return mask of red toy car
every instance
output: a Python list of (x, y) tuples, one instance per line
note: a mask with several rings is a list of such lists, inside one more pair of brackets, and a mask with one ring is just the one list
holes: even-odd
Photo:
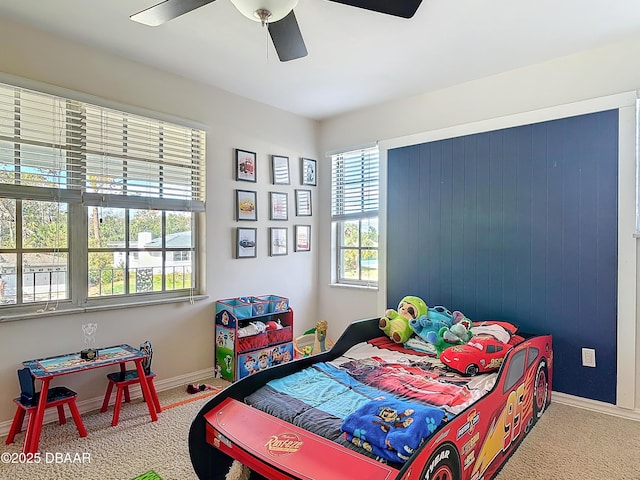
[(441, 362), (451, 369), (470, 376), (498, 369), (501, 365), (507, 352), (511, 346), (503, 343), (488, 335), (483, 335), (472, 338), (467, 344), (448, 347), (442, 352), (440, 358)]

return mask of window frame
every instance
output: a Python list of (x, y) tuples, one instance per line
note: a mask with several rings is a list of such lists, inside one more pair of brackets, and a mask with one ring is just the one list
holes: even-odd
[[(160, 198), (135, 192), (134, 196), (102, 194), (98, 192), (88, 192), (84, 182), (87, 177), (77, 177), (77, 171), (68, 170), (82, 164), (82, 160), (69, 160), (68, 152), (59, 177), (63, 177), (64, 188), (29, 186), (18, 184), (0, 184), (3, 197), (16, 200), (30, 199), (44, 201), (54, 201), (67, 204), (67, 237), (65, 250), (67, 254), (67, 275), (66, 279), (67, 299), (0, 305), (0, 322), (38, 317), (45, 313), (53, 315), (87, 311), (180, 301), (189, 301), (207, 297), (200, 292), (204, 284), (201, 251), (199, 240), (204, 215), (205, 163), (206, 156), (205, 147), (206, 131), (200, 126), (152, 112), (134, 112), (130, 108), (66, 90), (12, 78), (7, 82), (3, 75), (0, 79), (4, 88), (13, 89), (18, 97), (20, 91), (28, 91), (38, 95), (56, 97), (62, 102), (77, 104), (90, 101), (89, 106), (113, 110), (118, 114), (129, 115), (162, 125), (196, 131), (202, 144), (194, 158), (197, 177), (186, 176), (191, 181), (190, 188), (195, 191), (189, 199), (174, 197)], [(186, 249), (167, 247), (164, 240), (158, 249), (162, 257), (163, 291), (95, 297), (89, 297), (89, 265), (88, 261), (89, 247), (88, 217), (89, 208), (96, 205), (154, 210), (165, 212), (178, 211), (188, 212), (191, 217), (191, 246), (190, 250), (192, 286), (187, 288), (167, 290), (164, 283), (168, 274), (167, 261), (174, 251)], [(0, 140), (7, 144), (22, 145), (21, 126), (17, 126), (15, 139), (0, 136)], [(22, 274), (22, 265), (18, 265), (20, 256), (16, 256), (16, 276)], [(175, 174), (175, 168), (169, 167), (166, 174)], [(15, 249), (0, 248), (0, 253)], [(198, 202), (193, 200), (195, 194), (200, 195)], [(176, 187), (173, 178), (170, 187)], [(10, 156), (5, 156), (5, 165)], [(22, 248), (20, 253), (29, 251)], [(160, 148), (159, 159), (163, 155)], [(162, 182), (158, 187), (162, 192)], [(20, 156), (19, 163), (24, 160)]]
[[(49, 283), (51, 286), (51, 278), (56, 272), (60, 272), (59, 268), (41, 272), (36, 270), (28, 271), (35, 267), (25, 263), (25, 257), (32, 255), (40, 255), (54, 257), (58, 254), (63, 254), (67, 257), (66, 267), (63, 271), (65, 275), (65, 288), (69, 289), (68, 279), (70, 251), (68, 228), (66, 229), (67, 235), (61, 243), (44, 246), (25, 246), (25, 211), (24, 206), (25, 202), (36, 203), (45, 203), (39, 200), (33, 200), (26, 198), (14, 198), (3, 196), (5, 200), (13, 201), (13, 210), (14, 216), (13, 221), (15, 225), (13, 246), (0, 245), (0, 256), (5, 255), (15, 256), (14, 285), (16, 302), (21, 299), (21, 303), (12, 303), (0, 304), (3, 309), (19, 305), (31, 306), (36, 305), (46, 305), (50, 302), (68, 301), (68, 298), (26, 301), (24, 300), (26, 296), (25, 277), (31, 275), (33, 282), (33, 293), (34, 299), (36, 294), (36, 278), (38, 274), (49, 273)], [(68, 225), (68, 204), (65, 203), (67, 210), (66, 216)], [(6, 275), (5, 271), (0, 271), (0, 276)], [(59, 237), (56, 235), (55, 244)], [(8, 286), (5, 280), (4, 287)], [(56, 202), (55, 204), (61, 205), (62, 203)], [(53, 203), (48, 200), (46, 203)]]
[[(355, 218), (347, 220), (338, 220), (334, 221), (335, 233), (335, 240), (334, 238), (336, 252), (335, 267), (335, 283), (342, 285), (348, 285), (374, 287), (378, 286), (378, 280), (363, 279), (362, 271), (363, 267), (362, 264), (364, 253), (372, 251), (377, 252), (377, 269), (379, 273), (379, 243), (377, 247), (362, 246), (362, 240), (363, 230), (362, 223), (365, 221), (378, 220), (378, 216), (367, 216), (369, 217)], [(347, 250), (356, 250), (358, 259), (357, 264), (358, 279), (344, 276), (344, 268), (342, 262), (343, 252)], [(358, 244), (354, 246), (352, 245), (344, 245), (342, 241), (343, 237), (342, 233), (347, 223), (353, 223), (357, 221), (358, 225)]]
[[(331, 207), (332, 237), (331, 275), (333, 284), (344, 286), (353, 286), (375, 288), (379, 286), (380, 250), (379, 200), (380, 196), (380, 153), (377, 146), (372, 146), (350, 151), (340, 152), (331, 156)], [(362, 264), (363, 254), (368, 251), (376, 252), (378, 277), (375, 281), (362, 276)], [(345, 268), (342, 262), (343, 254), (345, 250), (355, 250), (357, 254), (357, 267), (358, 279), (345, 276)], [(378, 236), (374, 247), (363, 245), (363, 222), (368, 222), (376, 220)], [(345, 245), (343, 241), (343, 233), (347, 224), (357, 222), (357, 245)], [(344, 170), (350, 170), (349, 165), (359, 165), (362, 170), (354, 175), (344, 174)], [(343, 162), (344, 169), (336, 162)], [(354, 202), (349, 200), (357, 197), (358, 201)], [(353, 160), (360, 155), (360, 161)], [(354, 191), (350, 185), (357, 185)], [(359, 189), (359, 194), (352, 194)]]
[[(167, 238), (174, 232), (168, 232), (166, 216), (172, 212), (165, 210), (159, 211), (159, 220), (161, 229), (160, 246), (140, 247), (130, 234), (132, 217), (131, 212), (139, 209), (118, 209), (122, 212), (124, 227), (124, 238), (122, 245), (103, 247), (90, 247), (87, 241), (87, 255), (105, 253), (114, 255), (119, 252), (124, 258), (123, 287), (126, 293), (118, 294), (91, 295), (87, 294), (87, 301), (101, 301), (106, 298), (125, 298), (131, 296), (139, 297), (147, 294), (151, 295), (168, 294), (172, 292), (189, 291), (194, 289), (195, 285), (182, 288), (170, 289), (166, 286), (167, 279), (170, 274), (169, 270), (176, 267), (170, 264), (175, 262), (174, 253), (186, 253), (191, 254), (188, 260), (190, 262), (192, 283), (197, 280), (196, 268), (192, 261), (195, 257), (194, 234), (194, 219), (192, 214), (189, 221), (191, 236), (190, 247), (182, 246), (171, 246), (167, 245)], [(132, 260), (139, 260), (141, 252), (147, 252), (152, 257), (157, 257), (161, 259), (159, 265), (152, 265), (143, 268), (162, 269), (160, 282), (162, 287), (160, 291), (153, 290), (148, 292), (130, 291), (133, 279), (137, 275), (141, 267), (132, 265)], [(88, 227), (89, 212), (85, 211)], [(91, 268), (87, 268), (87, 275), (91, 273)]]

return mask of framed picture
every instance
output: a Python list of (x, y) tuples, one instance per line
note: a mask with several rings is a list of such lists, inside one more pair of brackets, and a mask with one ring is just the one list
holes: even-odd
[(272, 184), (290, 184), (289, 169), (289, 158), (285, 156), (272, 155)]
[(295, 244), (294, 251), (299, 252), (310, 251), (310, 233), (311, 225), (295, 225)]
[(287, 255), (287, 244), (288, 246), (287, 236), (288, 228), (270, 227), (270, 256)]
[(256, 191), (240, 190), (236, 190), (236, 219), (239, 221), (243, 220), (254, 221), (258, 220), (257, 219)]
[(311, 194), (311, 190), (307, 190), (295, 189), (296, 201), (296, 216), (312, 216)]
[(237, 227), (236, 236), (236, 258), (256, 258), (256, 252), (257, 228), (251, 228)]
[(302, 158), (301, 162), (302, 182), (301, 180), (302, 185), (309, 185), (316, 186), (317, 182), (316, 177), (316, 161), (311, 159)]
[(256, 153), (250, 151), (239, 149), (235, 149), (236, 180), (243, 181), (256, 182)]
[(288, 194), (279, 192), (270, 192), (270, 220), (288, 220)]

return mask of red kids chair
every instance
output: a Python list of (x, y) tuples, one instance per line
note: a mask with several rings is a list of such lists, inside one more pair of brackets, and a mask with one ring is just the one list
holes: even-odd
[[(27, 430), (29, 433), (34, 412), (40, 400), (40, 392), (35, 392), (35, 383), (29, 368), (24, 368), (17, 371), (21, 390), (21, 395), (13, 400), (17, 406), (16, 412), (9, 432), (5, 442), (8, 445), (13, 443), (16, 434), (21, 432), (24, 418), (26, 413), (29, 413), (29, 417)], [(58, 418), (61, 425), (66, 424), (66, 418), (63, 406), (67, 404), (75, 423), (81, 438), (87, 436), (87, 431), (85, 427), (76, 404), (77, 393), (64, 386), (56, 386), (48, 389), (45, 408), (49, 408), (56, 407), (58, 411)]]
[[(114, 386), (117, 388), (112, 421), (110, 425), (115, 426), (118, 424), (123, 395), (126, 403), (130, 402), (129, 386), (141, 382), (136, 369), (123, 371), (110, 373), (107, 376), (109, 384), (102, 405), (101, 412), (106, 412)], [(143, 367), (152, 398), (144, 400), (154, 402), (156, 412), (161, 412), (161, 408), (153, 381), (155, 374), (151, 370), (151, 363), (153, 352), (150, 341), (146, 341), (138, 348), (147, 355), (143, 362)]]

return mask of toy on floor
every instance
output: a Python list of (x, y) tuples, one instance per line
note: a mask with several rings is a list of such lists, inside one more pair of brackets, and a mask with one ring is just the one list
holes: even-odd
[(194, 384), (189, 384), (186, 389), (187, 393), (192, 394), (198, 393), (207, 390), (215, 390), (219, 388), (209, 384), (202, 384), (198, 385)]
[(397, 343), (405, 343), (414, 332), (409, 323), (411, 319), (415, 319), (427, 314), (428, 308), (426, 304), (421, 298), (414, 296), (405, 296), (399, 303), (397, 311), (392, 309), (388, 309), (383, 317), (379, 320), (379, 328), (392, 340)]

